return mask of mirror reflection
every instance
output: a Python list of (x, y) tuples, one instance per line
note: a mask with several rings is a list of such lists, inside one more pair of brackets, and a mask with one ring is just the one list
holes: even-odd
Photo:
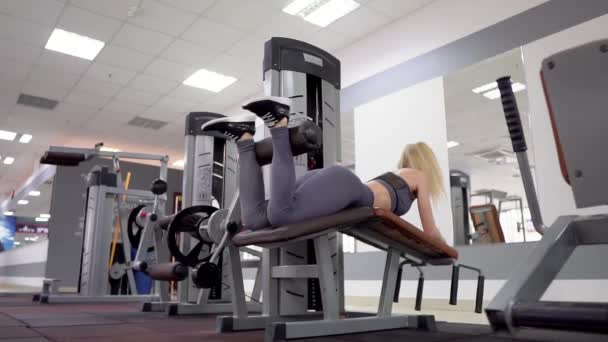
[[(500, 100), (500, 94), (495, 81), (499, 77), (510, 75), (513, 81), (513, 86), (522, 116), (525, 134), (529, 135), (530, 127), (526, 81), (521, 49), (518, 48), (459, 70), (444, 77), (445, 98), (450, 176), (449, 184), (453, 215), (454, 245), (471, 245), (495, 243), (513, 243), (539, 240), (540, 236), (532, 226), (517, 161), (511, 145)], [(534, 147), (529, 143), (530, 157), (534, 164)]]

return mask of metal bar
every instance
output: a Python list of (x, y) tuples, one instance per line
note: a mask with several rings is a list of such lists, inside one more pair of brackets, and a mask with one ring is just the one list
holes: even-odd
[[(279, 340), (284, 339), (291, 339), (348, 334), (354, 333), (367, 332), (405, 328), (414, 328), (418, 326), (418, 316), (404, 316), (380, 317), (365, 317), (345, 319), (333, 321), (308, 321), (298, 322), (272, 323), (267, 329), (267, 342), (271, 338)], [(282, 329), (285, 335), (280, 337)]]
[(228, 246), (230, 270), (232, 285), (232, 295), (233, 313), (236, 317), (240, 317), (242, 318), (247, 317), (247, 311), (243, 278), (242, 269), (240, 262), (240, 254), (238, 248), (232, 246)]
[(386, 262), (384, 272), (379, 303), (378, 312), (378, 317), (386, 317), (391, 315), (392, 311), (393, 298), (395, 291), (397, 280), (397, 273), (398, 273), (400, 253), (391, 248), (387, 252)]
[(340, 310), (339, 306), (338, 291), (336, 284), (328, 237), (327, 235), (323, 235), (314, 240), (319, 283), (323, 307), (324, 320), (335, 320), (339, 318)]
[(452, 305), (457, 305), (458, 288), (459, 278), (459, 265), (453, 265), (452, 268), (451, 286), (450, 291), (450, 295), (449, 304)]
[(264, 297), (263, 300), (263, 315), (274, 317), (279, 315), (279, 280), (270, 277), (271, 268), (279, 264), (279, 250), (276, 248), (269, 249), (265, 248), (263, 251), (262, 266), (262, 273), (263, 285), (262, 292)]
[(424, 282), (424, 277), (421, 273), (418, 278), (417, 291), (415, 304), (415, 308), (416, 312), (421, 310), (421, 306), (423, 294)]
[(477, 289), (476, 293), (475, 312), (477, 313), (481, 313), (482, 311), (483, 300), (484, 294), (484, 288), (485, 278), (481, 273), (478, 277)]
[(254, 286), (252, 290), (251, 297), (252, 301), (260, 302), (261, 298), (262, 290), (262, 284), (263, 280), (262, 279), (263, 275), (262, 268), (262, 262), (260, 261), (258, 268), (257, 266), (256, 274), (254, 282)]
[(318, 265), (293, 265), (289, 266), (276, 266), (272, 268), (271, 275), (274, 278), (319, 278), (320, 271)]

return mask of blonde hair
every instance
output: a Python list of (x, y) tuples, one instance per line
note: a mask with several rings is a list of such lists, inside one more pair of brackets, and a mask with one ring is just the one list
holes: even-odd
[(423, 172), (427, 177), (429, 184), (429, 189), (432, 200), (435, 202), (441, 198), (444, 193), (443, 182), (443, 174), (433, 150), (424, 142), (418, 142), (416, 143), (406, 145), (402, 153), (398, 166), (399, 169), (406, 168), (416, 169)]

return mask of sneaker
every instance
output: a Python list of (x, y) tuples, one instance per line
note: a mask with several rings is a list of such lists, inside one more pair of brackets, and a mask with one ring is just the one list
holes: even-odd
[(252, 114), (244, 114), (246, 115), (232, 116), (220, 118), (209, 121), (202, 126), (202, 131), (216, 131), (221, 133), (229, 139), (235, 141), (239, 139), (245, 133), (255, 134), (255, 124), (256, 116)]
[(267, 127), (272, 127), (283, 118), (289, 118), (291, 104), (291, 99), (282, 97), (264, 97), (260, 99), (249, 103), (243, 106), (243, 108), (252, 112), (263, 120)]

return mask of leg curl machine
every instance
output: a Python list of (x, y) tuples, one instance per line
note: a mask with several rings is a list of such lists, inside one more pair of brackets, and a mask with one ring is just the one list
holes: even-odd
[[(422, 231), (389, 212), (372, 208), (347, 209), (336, 214), (285, 226), (252, 231), (240, 231), (240, 207), (237, 195), (222, 220), (209, 219), (224, 234), (214, 253), (218, 255), (226, 249), (230, 260), (230, 271), (233, 288), (233, 316), (218, 317), (218, 330), (222, 332), (261, 329), (266, 329), (267, 340), (280, 340), (404, 328), (434, 329), (434, 318), (430, 316), (392, 315), (392, 304), (398, 295), (402, 267), (407, 263), (414, 267), (438, 265), (453, 265), (453, 273), (450, 303), (456, 305), (459, 268), (466, 268), (480, 273), (478, 286), (476, 311), (480, 312), (483, 294), (483, 277), (479, 270), (457, 263), (458, 254), (456, 250), (425, 235)], [(335, 58), (308, 44), (288, 39), (273, 38), (266, 45), (266, 89), (270, 89), (270, 95), (291, 97), (296, 102), (292, 110), (306, 118), (290, 129), (291, 148), (295, 156), (300, 155), (295, 165), (310, 166), (320, 161), (331, 163), (337, 160), (337, 128), (339, 73), (334, 72), (339, 63)], [(378, 312), (374, 314), (349, 313), (344, 309), (343, 268), (341, 261), (340, 234), (347, 234), (387, 252), (387, 257)], [(262, 268), (263, 309), (261, 315), (251, 315), (247, 310), (240, 256), (240, 250), (253, 245), (263, 247)], [(261, 166), (272, 160), (272, 146), (268, 138), (256, 143), (256, 153)], [(301, 293), (316, 297), (316, 310), (312, 312)], [(203, 264), (197, 268), (203, 278), (206, 269), (214, 268)], [(424, 277), (420, 277), (418, 296), (420, 303)], [(294, 300), (291, 288), (300, 292), (299, 301)], [(327, 82), (328, 75), (338, 76), (334, 83)]]

